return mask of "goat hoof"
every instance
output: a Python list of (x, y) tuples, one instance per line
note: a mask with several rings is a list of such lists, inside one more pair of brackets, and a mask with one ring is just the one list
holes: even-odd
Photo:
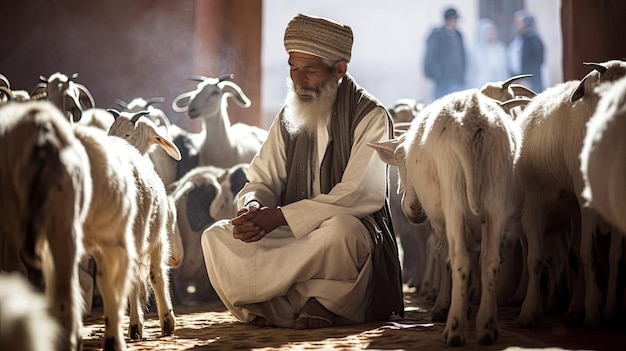
[(163, 323), (162, 331), (164, 336), (169, 336), (173, 335), (174, 331), (174, 325), (173, 321), (169, 319), (165, 319)]
[(483, 335), (477, 340), (478, 344), (487, 346), (488, 345), (493, 345), (498, 338), (499, 336), (498, 330), (496, 330), (492, 332), (485, 331)]
[(463, 335), (457, 333), (457, 334), (452, 335), (451, 337), (447, 339), (447, 344), (451, 347), (460, 347), (465, 346), (466, 342), (464, 337), (463, 336)]
[(129, 336), (130, 339), (135, 340), (141, 339), (142, 336), (140, 331), (139, 330), (139, 326), (135, 324), (131, 324), (133, 325), (130, 325)]

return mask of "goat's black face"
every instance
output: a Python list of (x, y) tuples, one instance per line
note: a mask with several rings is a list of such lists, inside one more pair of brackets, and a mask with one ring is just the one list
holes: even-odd
[(211, 217), (210, 210), (211, 206), (217, 195), (217, 190), (215, 186), (210, 184), (204, 184), (196, 187), (189, 192), (187, 200), (187, 219), (191, 229), (196, 232), (202, 232), (211, 224), (216, 220)]

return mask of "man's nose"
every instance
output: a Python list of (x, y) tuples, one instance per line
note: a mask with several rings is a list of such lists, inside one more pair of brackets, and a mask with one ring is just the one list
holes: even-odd
[(294, 86), (294, 88), (299, 89), (305, 86), (307, 86), (307, 80), (305, 74), (297, 71), (292, 74), (292, 79)]

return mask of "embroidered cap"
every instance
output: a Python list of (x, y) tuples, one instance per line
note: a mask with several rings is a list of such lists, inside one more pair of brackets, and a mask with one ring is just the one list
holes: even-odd
[(350, 61), (353, 41), (353, 33), (350, 27), (324, 18), (297, 14), (289, 23), (285, 31), (284, 39), (284, 43), (287, 53), (294, 51), (306, 53), (326, 59)]

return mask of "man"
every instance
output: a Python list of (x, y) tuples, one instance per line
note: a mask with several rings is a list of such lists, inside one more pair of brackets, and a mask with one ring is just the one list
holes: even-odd
[(516, 31), (516, 35), (508, 46), (509, 66), (510, 76), (525, 74), (532, 74), (532, 77), (524, 79), (518, 82), (538, 93), (544, 90), (542, 71), (544, 59), (544, 47), (543, 42), (536, 29), (534, 16), (528, 11), (522, 9), (516, 11), (514, 15), (514, 20)]
[(457, 29), (457, 24), (459, 16), (455, 8), (447, 8), (444, 13), (444, 26), (433, 30), (428, 37), (427, 42), (423, 69), (426, 76), (435, 82), (434, 98), (437, 99), (452, 92), (465, 89), (466, 57), (463, 36)]
[(218, 221), (203, 233), (202, 246), (210, 281), (227, 308), (241, 321), (261, 326), (273, 326), (307, 329), (385, 319), (394, 314), (404, 315), (398, 255), (387, 206), (386, 166), (366, 143), (389, 139), (392, 133), (391, 120), (385, 108), (373, 97), (359, 87), (347, 73), (353, 41), (352, 28), (326, 19), (298, 14), (288, 24), (284, 37), (291, 79), (285, 105), (270, 128), (268, 139), (250, 165), (247, 183), (238, 195), (238, 213), (234, 219)]

